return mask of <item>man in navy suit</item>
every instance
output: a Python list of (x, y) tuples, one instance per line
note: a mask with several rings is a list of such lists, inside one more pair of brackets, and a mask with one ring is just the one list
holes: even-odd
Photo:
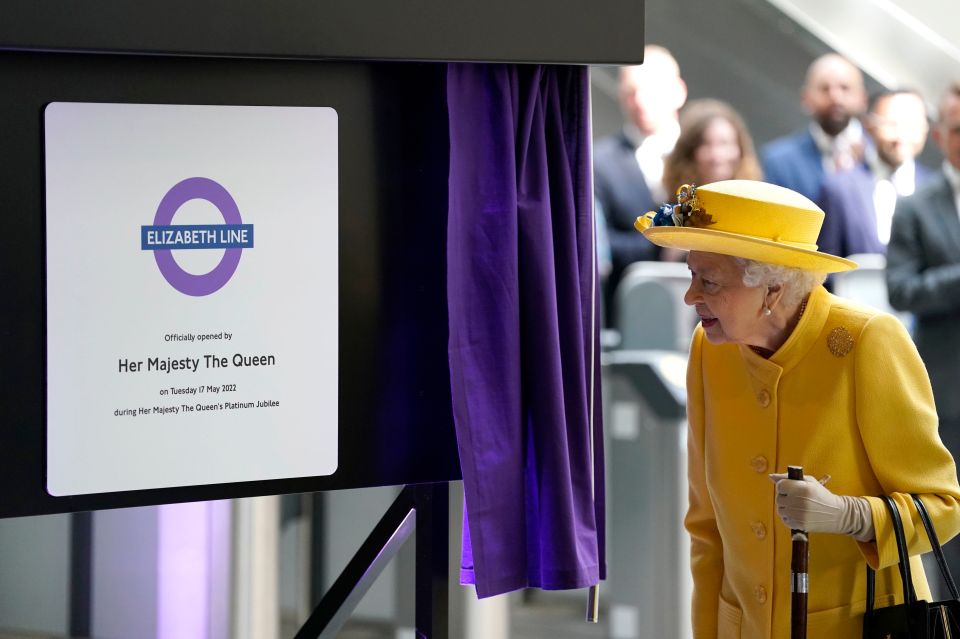
[(863, 133), (858, 117), (865, 109), (867, 100), (862, 74), (858, 68), (841, 56), (831, 53), (817, 58), (809, 67), (801, 93), (802, 105), (811, 118), (809, 126), (798, 133), (772, 141), (761, 149), (761, 161), (766, 181), (786, 187), (801, 193), (814, 201), (818, 201), (825, 173), (853, 166), (859, 159), (863, 146)]
[[(960, 395), (957, 391), (957, 381), (960, 377), (960, 287), (960, 164), (960, 83), (955, 81), (940, 100), (937, 124), (933, 129), (933, 137), (945, 158), (940, 172), (913, 195), (899, 200), (896, 207), (887, 254), (887, 283), (891, 306), (913, 313), (916, 320), (914, 338), (931, 380), (937, 412), (940, 419), (940, 437), (956, 459), (960, 462)], [(953, 541), (944, 548), (953, 576), (960, 575), (960, 542)]]
[(606, 308), (611, 311), (612, 294), (625, 268), (635, 261), (659, 259), (659, 249), (636, 231), (633, 226), (635, 219), (670, 198), (661, 184), (664, 158), (672, 151), (680, 132), (678, 112), (686, 101), (687, 90), (676, 61), (666, 48), (649, 44), (644, 50), (643, 65), (624, 67), (620, 70), (619, 100), (624, 117), (624, 129), (618, 134), (598, 141), (594, 149), (595, 194), (606, 220), (612, 265), (605, 292)]
[(917, 187), (933, 175), (932, 171), (914, 161), (926, 142), (928, 128), (926, 109), (922, 96), (912, 90), (886, 90), (872, 96), (864, 124), (873, 144), (866, 146), (863, 161), (852, 168), (825, 176), (819, 204), (826, 214), (818, 242), (821, 251), (841, 256), (868, 253), (885, 253), (889, 241), (892, 218), (897, 198), (913, 194)]

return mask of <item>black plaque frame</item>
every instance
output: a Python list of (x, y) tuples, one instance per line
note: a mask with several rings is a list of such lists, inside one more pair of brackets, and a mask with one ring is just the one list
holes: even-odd
[[(333, 489), (448, 481), (460, 478), (452, 416), (446, 349), (446, 189), (448, 149), (444, 61), (467, 61), (605, 64), (642, 62), (644, 0), (535, 0), (523, 1), (414, 0), (398, 3), (345, 0), (174, 0), (166, 2), (7, 0), (0, 4), (0, 249), (5, 294), (0, 305), (0, 488), (0, 518)], [(55, 498), (45, 492), (46, 407), (45, 256), (42, 111), (52, 101), (329, 106), (338, 111), (340, 144), (340, 318), (339, 469), (329, 476), (124, 492)]]
[[(0, 112), (2, 185), (0, 192), (0, 262), (6, 275), (1, 343), (5, 361), (0, 373), (0, 486), (4, 486), (0, 517), (42, 514), (165, 503), (457, 479), (459, 472), (451, 410), (446, 351), (445, 241), (447, 146), (444, 64), (427, 63), (323, 62), (22, 52), (0, 53)], [(45, 250), (42, 111), (52, 101), (331, 106), (338, 111), (340, 146), (340, 304), (339, 469), (332, 476), (53, 498), (45, 492), (46, 359)], [(277, 331), (283, 329), (283, 317), (276, 318)]]
[(567, 64), (637, 64), (642, 58), (644, 26), (644, 0), (450, 0), (283, 0), (181, 0), (128, 2), (124, 0), (5, 0), (0, 6), (0, 48), (229, 56), (438, 61), (528, 62)]

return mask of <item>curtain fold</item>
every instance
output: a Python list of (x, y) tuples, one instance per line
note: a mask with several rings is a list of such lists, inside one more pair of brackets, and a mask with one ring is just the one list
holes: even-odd
[(451, 387), (466, 503), (461, 581), (476, 584), (477, 595), (485, 597), (525, 587), (561, 589), (589, 586), (603, 578), (603, 464), (594, 237), (588, 71), (585, 67), (479, 64), (449, 64), (447, 74), (450, 151), (447, 274)]

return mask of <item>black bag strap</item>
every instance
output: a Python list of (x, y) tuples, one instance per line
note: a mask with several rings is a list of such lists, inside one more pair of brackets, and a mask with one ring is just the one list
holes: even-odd
[[(891, 515), (891, 521), (894, 531), (899, 559), (899, 567), (903, 588), (905, 604), (913, 604), (917, 601), (916, 594), (913, 584), (906, 541), (901, 517), (895, 501), (888, 495), (881, 496)], [(867, 564), (867, 594), (866, 609), (868, 613), (873, 611), (875, 584), (875, 578), (874, 571)]]
[(916, 593), (913, 584), (909, 559), (908, 547), (906, 541), (902, 521), (899, 510), (896, 503), (892, 497), (884, 494), (883, 498), (887, 506), (890, 511), (893, 522), (899, 558), (899, 565), (904, 591), (905, 603), (912, 604), (917, 601)]
[(942, 576), (950, 592), (951, 598), (954, 600), (960, 599), (960, 593), (947, 565), (940, 542), (928, 513), (921, 499), (916, 495), (911, 495), (925, 529), (931, 545), (932, 551), (936, 559)]

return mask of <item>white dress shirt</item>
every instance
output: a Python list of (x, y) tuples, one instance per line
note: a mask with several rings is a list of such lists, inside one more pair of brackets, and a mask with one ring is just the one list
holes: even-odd
[(667, 194), (665, 188), (662, 183), (665, 159), (672, 151), (680, 134), (680, 127), (678, 122), (673, 122), (662, 130), (650, 135), (644, 136), (639, 130), (632, 126), (625, 127), (625, 135), (636, 145), (635, 156), (639, 167), (655, 203), (663, 202), (673, 199), (671, 194)]
[(916, 164), (912, 159), (905, 162), (900, 166), (894, 169), (880, 159), (875, 151), (867, 155), (867, 163), (871, 170), (874, 177), (874, 187), (873, 200), (876, 217), (878, 236), (881, 243), (885, 245), (889, 243), (893, 215), (898, 197), (912, 195), (916, 186)]
[(851, 118), (846, 128), (835, 136), (830, 136), (815, 122), (810, 122), (810, 132), (822, 157), (824, 170), (829, 174), (840, 170), (851, 168), (856, 164), (863, 149), (863, 130), (860, 121), (855, 118)]

